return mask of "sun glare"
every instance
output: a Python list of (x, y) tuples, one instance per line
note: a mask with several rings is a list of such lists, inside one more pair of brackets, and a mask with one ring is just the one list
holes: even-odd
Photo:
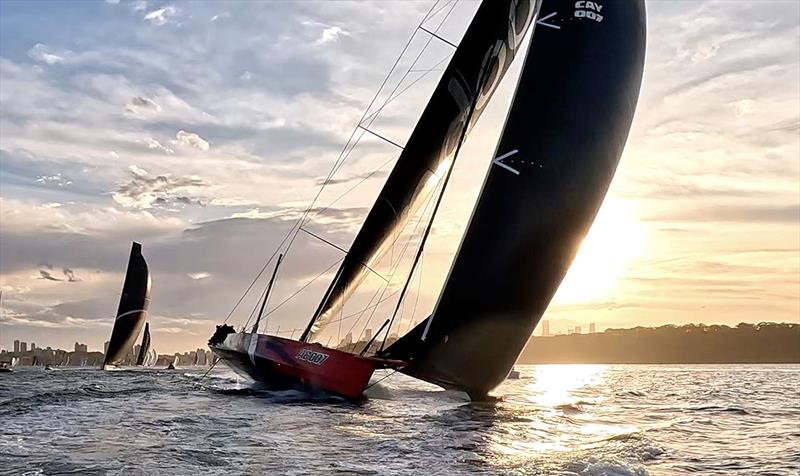
[(646, 240), (645, 225), (636, 218), (632, 203), (609, 197), (602, 206), (592, 227), (582, 244), (578, 253), (554, 298), (554, 303), (571, 304), (584, 302), (608, 296), (614, 289), (629, 263), (644, 252)]

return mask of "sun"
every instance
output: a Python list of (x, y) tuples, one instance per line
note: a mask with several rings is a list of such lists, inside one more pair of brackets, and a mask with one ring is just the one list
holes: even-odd
[(643, 254), (646, 242), (645, 225), (637, 219), (631, 202), (609, 196), (602, 206), (591, 229), (582, 244), (577, 255), (554, 298), (554, 304), (576, 304), (610, 296), (631, 261)]

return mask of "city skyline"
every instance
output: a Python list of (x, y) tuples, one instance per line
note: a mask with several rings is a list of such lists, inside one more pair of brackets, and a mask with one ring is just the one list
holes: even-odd
[[(0, 346), (8, 348), (15, 339), (65, 347), (78, 340), (98, 349), (110, 335), (131, 241), (141, 241), (154, 280), (150, 316), (154, 346), (167, 352), (204, 345), (313, 195), (429, 2), (275, 2), (161, 4), (152, 2), (3, 2), (0, 18), (0, 289), (3, 295)], [(650, 2), (645, 78), (633, 128), (611, 189), (594, 225), (544, 318), (556, 333), (595, 322), (600, 329), (687, 323), (796, 322), (800, 319), (800, 202), (800, 113), (788, 105), (800, 102), (800, 70), (797, 56), (800, 15), (793, 2), (696, 2)], [(515, 83), (505, 80), (464, 146), (426, 248), (420, 275), (393, 331), (401, 333), (432, 310), (493, 152)], [(319, 203), (327, 207), (344, 191), (363, 180), (363, 184), (308, 223), (312, 231), (346, 250), (396, 156), (396, 147), (366, 138), (359, 152), (341, 170)], [(297, 336), (317, 306), (342, 252), (302, 235), (280, 269), (269, 310), (322, 272), (321, 278), (266, 319), (267, 330)], [(407, 137), (437, 78), (432, 73), (387, 107), (373, 128), (401, 144)], [(478, 3), (461, 1), (439, 34), (457, 43)], [(430, 69), (451, 52), (449, 45), (436, 42), (420, 63)], [(344, 312), (357, 312), (373, 293), (377, 284), (367, 281)], [(229, 322), (241, 326), (258, 298), (245, 301)], [(396, 303), (387, 302), (364, 327), (378, 328)], [(40, 15), (42, 9), (68, 21), (53, 21)], [(520, 65), (514, 64), (507, 77), (516, 78)]]

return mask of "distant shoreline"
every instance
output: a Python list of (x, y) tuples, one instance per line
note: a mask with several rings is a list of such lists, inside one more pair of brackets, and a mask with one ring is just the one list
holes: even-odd
[(756, 325), (740, 323), (737, 327), (696, 325), (674, 326), (664, 326), (656, 328), (610, 329), (601, 333), (560, 335), (531, 338), (517, 363), (522, 364), (636, 364), (650, 365), (665, 364), (699, 365), (708, 364), (800, 364), (800, 324), (766, 323)]

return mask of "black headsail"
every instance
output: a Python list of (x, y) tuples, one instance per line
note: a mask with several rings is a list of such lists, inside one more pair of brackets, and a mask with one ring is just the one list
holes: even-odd
[(445, 175), (455, 157), (456, 149), (467, 131), (474, 125), (513, 59), (535, 14), (535, 0), (487, 0), (481, 4), (391, 173), (338, 271), (334, 280), (300, 340), (310, 340), (318, 332), (361, 282), (369, 270), (390, 248), (398, 234)]
[(465, 390), (477, 399), (502, 382), (525, 345), (569, 267), (606, 194), (626, 142), (638, 98), (643, 69), (646, 29), (644, 0), (619, 0), (571, 1), (543, 0), (529, 51), (499, 145), (466, 232), (433, 314), (388, 349), (384, 355), (412, 362), (403, 372), (445, 387)]
[(137, 366), (141, 366), (144, 365), (147, 356), (149, 352), (151, 342), (151, 338), (149, 330), (149, 323), (146, 322), (145, 325), (141, 344), (139, 352), (136, 363)]
[(125, 279), (116, 318), (103, 364), (104, 368), (121, 363), (130, 352), (145, 322), (150, 299), (150, 292), (151, 282), (146, 262), (141, 252), (141, 244), (134, 242), (132, 246)]

